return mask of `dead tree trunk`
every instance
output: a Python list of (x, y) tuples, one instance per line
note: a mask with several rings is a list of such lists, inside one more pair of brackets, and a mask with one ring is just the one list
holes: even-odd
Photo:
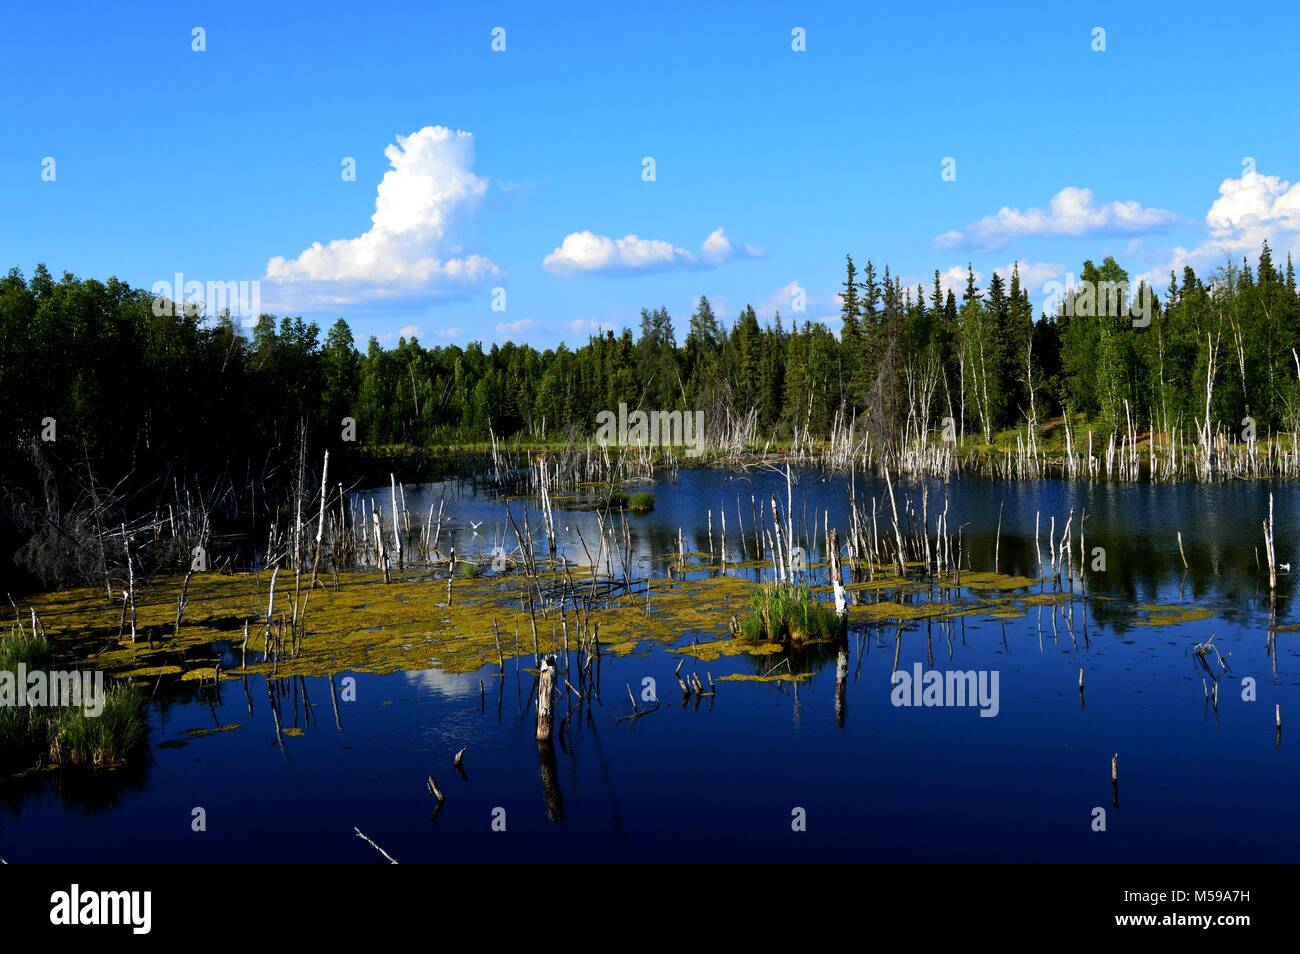
[(552, 733), (553, 713), (553, 697), (556, 668), (556, 660), (554, 655), (548, 655), (542, 658), (539, 671), (536, 737), (538, 741), (549, 741)]

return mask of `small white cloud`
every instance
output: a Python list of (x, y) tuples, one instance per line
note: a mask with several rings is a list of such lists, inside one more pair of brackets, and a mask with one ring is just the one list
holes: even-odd
[(719, 227), (706, 238), (702, 246), (702, 254), (705, 259), (712, 262), (721, 262), (729, 258), (733, 252), (733, 247), (730, 240), (726, 238), (723, 228)]
[(1289, 253), (1300, 257), (1300, 182), (1292, 183), (1279, 177), (1249, 172), (1238, 178), (1224, 178), (1219, 187), (1219, 195), (1210, 206), (1205, 218), (1210, 233), (1205, 241), (1190, 249), (1178, 245), (1172, 250), (1166, 263), (1136, 277), (1162, 291), (1166, 288), (1170, 272), (1179, 273), (1189, 265), (1203, 278), (1214, 269), (1230, 262), (1239, 264), (1242, 257), (1255, 258), (1266, 239), (1272, 246), (1276, 262)]
[[(940, 272), (940, 286), (945, 296), (950, 290), (959, 300), (965, 290), (967, 279), (967, 266), (963, 264), (952, 266)], [(923, 278), (900, 276), (900, 284), (904, 290), (914, 293), (918, 285), (922, 286), (928, 304), (933, 285), (933, 274)], [(973, 272), (975, 282), (978, 287), (983, 287), (983, 273), (976, 268)], [(996, 270), (1009, 281), (1010, 268)], [(835, 297), (837, 308), (841, 307), (842, 299), (838, 292)]]
[(756, 258), (766, 253), (751, 244), (737, 249), (720, 227), (712, 232), (704, 241), (699, 255), (665, 241), (653, 239), (643, 239), (633, 234), (617, 239), (596, 234), (588, 230), (571, 233), (543, 260), (543, 267), (555, 274), (566, 277), (581, 274), (624, 275), (716, 266), (736, 258)]
[(934, 241), (935, 248), (940, 249), (944, 249), (953, 248), (961, 245), (964, 240), (963, 232), (955, 230), (950, 230), (939, 235)]
[(407, 325), (400, 329), (399, 333), (399, 337), (409, 338), (413, 338), (417, 337), (421, 334), (421, 330), (419, 326), (411, 325)]
[(693, 264), (695, 260), (691, 253), (664, 241), (643, 239), (635, 235), (629, 235), (617, 240), (588, 231), (569, 233), (543, 261), (543, 267), (556, 274), (567, 275), (582, 273), (626, 273), (648, 270), (661, 270), (684, 264)]
[(734, 258), (759, 258), (764, 257), (765, 253), (763, 249), (750, 245), (745, 245), (737, 249), (725, 234), (723, 227), (718, 227), (705, 240), (701, 248), (701, 256), (707, 261), (716, 265), (721, 264)]
[(1018, 265), (1021, 287), (1032, 294), (1050, 281), (1059, 280), (1064, 276), (1065, 268), (1062, 264), (1047, 262), (1019, 262), (1009, 264), (1002, 269), (998, 269), (998, 273), (1009, 283), (1014, 268)]
[(947, 231), (936, 237), (933, 244), (940, 249), (967, 247), (989, 250), (1003, 247), (1013, 238), (1036, 236), (1064, 236), (1075, 237), (1095, 235), (1149, 233), (1163, 229), (1178, 221), (1178, 216), (1171, 211), (1145, 207), (1135, 201), (1115, 201), (1099, 204), (1089, 188), (1065, 187), (1052, 197), (1048, 209), (1034, 207), (1024, 210), (1004, 206), (995, 214), (982, 218), (960, 231)]
[[(965, 290), (968, 277), (968, 267), (960, 265), (954, 265), (940, 272), (940, 284), (945, 297), (950, 290), (959, 299)], [(974, 270), (974, 280), (977, 286), (982, 285), (983, 277), (981, 272)], [(933, 279), (928, 283), (923, 283), (927, 288), (932, 287)]]
[[(1032, 303), (1039, 291), (1047, 282), (1061, 278), (1066, 270), (1062, 264), (1047, 262), (1028, 262), (1018, 261), (994, 268), (988, 275), (989, 279), (994, 271), (1001, 277), (1005, 290), (1009, 292), (1013, 271), (1018, 267), (1021, 288), (1029, 294)], [(949, 291), (955, 296), (959, 307), (966, 288), (968, 277), (968, 265), (959, 264), (940, 271), (940, 287), (945, 299)], [(904, 278), (900, 281), (903, 287), (914, 292), (918, 284), (921, 286), (928, 306), (934, 283), (933, 274), (926, 279)], [(971, 269), (976, 286), (980, 291), (987, 292), (986, 274), (981, 269)]]
[(441, 339), (448, 340), (460, 337), (464, 335), (464, 330), (458, 327), (439, 330), (434, 333)]
[(568, 326), (570, 330), (576, 334), (598, 335), (608, 331), (616, 330), (616, 326), (610, 323), (598, 321), (593, 319), (577, 319), (570, 322)]
[(522, 319), (512, 322), (504, 323), (497, 323), (495, 327), (496, 332), (501, 335), (514, 335), (521, 334), (532, 329), (536, 326), (536, 322), (531, 319)]
[[(816, 302), (797, 281), (792, 280), (779, 288), (760, 301), (755, 310), (760, 317), (771, 318), (779, 311), (785, 319), (793, 319), (801, 321), (808, 316), (808, 312), (816, 306)], [(838, 292), (826, 303), (837, 310), (842, 306), (840, 296)], [(804, 298), (802, 312), (794, 312), (795, 298), (802, 291)]]
[(475, 159), (472, 134), (429, 125), (407, 136), (400, 136), (384, 152), (392, 167), (379, 184), (370, 228), (356, 237), (315, 243), (291, 259), (276, 255), (268, 261), (264, 282), (272, 284), (270, 297), (278, 303), (320, 308), (419, 295), (427, 299), (464, 296), (499, 275), (499, 268), (486, 256), (461, 253), (456, 227), (472, 215), (489, 183), (471, 170)]

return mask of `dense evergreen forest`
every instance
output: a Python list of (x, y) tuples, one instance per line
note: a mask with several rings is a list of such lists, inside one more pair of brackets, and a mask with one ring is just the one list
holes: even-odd
[(1248, 420), (1259, 438), (1300, 428), (1300, 305), (1291, 258), (1279, 269), (1266, 243), (1255, 263), (1226, 264), (1210, 276), (1171, 275), (1165, 292), (1129, 287), (1127, 274), (1112, 258), (1084, 264), (1077, 286), (1038, 319), (1016, 269), (978, 288), (971, 271), (961, 295), (943, 288), (938, 271), (930, 288), (904, 286), (896, 277), (846, 257), (839, 336), (822, 322), (761, 321), (751, 306), (726, 325), (702, 297), (681, 330), (665, 308), (643, 309), (639, 334), (606, 332), (579, 346), (543, 350), (520, 344), (425, 347), (412, 338), (386, 350), (372, 337), (362, 352), (342, 317), (325, 332), (301, 318), (264, 315), (247, 331), (229, 317), (171, 306), (119, 281), (54, 277), (41, 265), (28, 281), (16, 268), (0, 281), (0, 543), (28, 573), (52, 583), (85, 578), (109, 529), (124, 519), (160, 520), (172, 505), (221, 496), (230, 519), (255, 506), (272, 515), (295, 472), (301, 482), (306, 449), (419, 449), (500, 440), (553, 445), (592, 442), (600, 410), (630, 409), (702, 411), (707, 446), (749, 447), (840, 438), (850, 425), (880, 446), (918, 447), (940, 439), (958, 441), (966, 454), (1020, 441), (1032, 451), (1064, 413), (1103, 440), (1111, 433), (1172, 435), (1184, 446), (1208, 439), (1207, 420), (1221, 440), (1238, 441)]
[[(761, 321), (748, 306), (727, 326), (704, 299), (683, 323), (661, 308), (642, 310), (640, 334), (607, 332), (576, 348), (537, 349), (511, 343), (427, 348), (411, 338), (386, 351), (372, 338), (361, 351), (342, 317), (325, 332), (300, 318), (264, 316), (247, 332), (226, 316), (204, 317), (192, 309), (159, 315), (150, 294), (118, 282), (53, 276), (40, 266), (29, 281), (16, 269), (0, 281), (0, 391), (6, 480), (14, 480), (47, 418), (55, 422), (58, 456), (93, 459), (107, 479), (152, 466), (193, 472), (216, 463), (258, 461), (273, 447), (290, 444), (301, 420), (325, 443), (338, 443), (342, 419), (354, 417), (359, 445), (464, 443), (515, 437), (538, 442), (589, 438), (597, 411), (618, 408), (703, 410), (711, 437), (750, 421), (753, 439), (827, 436), (839, 412), (866, 425), (884, 441), (920, 439), (950, 417), (966, 442), (992, 441), (1001, 429), (1041, 424), (1064, 410), (1086, 417), (1105, 433), (1131, 415), (1136, 427), (1190, 433), (1205, 416), (1207, 380), (1212, 384), (1210, 419), (1233, 428), (1249, 414), (1260, 432), (1293, 428), (1300, 414), (1299, 303), (1291, 260), (1279, 270), (1266, 244), (1253, 268), (1246, 261), (1201, 278), (1188, 269), (1154, 297), (1149, 325), (1086, 304), (1037, 317), (1016, 271), (977, 288), (972, 275), (960, 295), (943, 291), (936, 271), (932, 288), (905, 287), (888, 271), (846, 260), (840, 335), (818, 322)], [(1081, 284), (1127, 283), (1128, 275), (1111, 258), (1082, 266)]]

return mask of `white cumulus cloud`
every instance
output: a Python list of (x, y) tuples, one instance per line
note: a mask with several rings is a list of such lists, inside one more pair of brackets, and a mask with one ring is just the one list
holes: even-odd
[(1117, 201), (1098, 203), (1091, 189), (1070, 186), (1062, 189), (1052, 196), (1047, 209), (1032, 207), (1025, 210), (1004, 206), (995, 214), (983, 217), (962, 230), (950, 230), (936, 237), (933, 244), (940, 249), (965, 247), (989, 250), (1003, 247), (1013, 238), (1051, 236), (1073, 237), (1109, 234), (1143, 234), (1163, 229), (1178, 221), (1177, 215), (1169, 210), (1146, 207), (1135, 201)]
[(474, 173), (473, 135), (439, 126), (427, 126), (407, 136), (400, 136), (384, 150), (390, 165), (378, 187), (370, 228), (356, 237), (316, 242), (293, 258), (275, 256), (269, 260), (264, 281), (273, 284), (272, 298), (302, 305), (331, 305), (416, 296), (439, 298), (467, 294), (499, 274), (499, 268), (485, 256), (462, 253), (456, 229), (470, 217), (487, 189), (488, 181)]
[(534, 328), (537, 323), (531, 319), (522, 319), (512, 322), (504, 322), (496, 324), (495, 329), (497, 333), (503, 335), (520, 334)]
[(720, 227), (706, 237), (698, 254), (662, 240), (641, 238), (633, 234), (617, 239), (596, 234), (588, 230), (571, 233), (543, 260), (543, 266), (552, 273), (562, 276), (585, 274), (621, 275), (718, 266), (732, 259), (762, 257), (763, 250), (751, 245), (736, 247)]
[(1282, 178), (1250, 171), (1237, 178), (1224, 178), (1219, 187), (1219, 196), (1212, 203), (1205, 217), (1208, 233), (1204, 241), (1192, 248), (1178, 246), (1171, 250), (1167, 262), (1138, 276), (1160, 291), (1166, 289), (1170, 271), (1181, 273), (1184, 267), (1191, 267), (1204, 279), (1216, 268), (1230, 262), (1238, 265), (1244, 256), (1253, 262), (1266, 239), (1273, 248), (1276, 265), (1289, 253), (1300, 256), (1300, 182), (1292, 183)]
[(762, 258), (765, 254), (764, 250), (752, 245), (744, 245), (737, 249), (724, 233), (724, 228), (718, 227), (705, 240), (701, 249), (701, 255), (707, 261), (714, 264), (721, 264), (733, 258)]

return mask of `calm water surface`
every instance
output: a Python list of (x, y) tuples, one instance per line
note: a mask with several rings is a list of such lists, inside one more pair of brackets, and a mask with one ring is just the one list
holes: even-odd
[[(352, 832), (357, 826), (402, 862), (796, 860), (933, 861), (1291, 861), (1300, 853), (1292, 806), (1300, 785), (1299, 632), (1278, 632), (1276, 659), (1267, 653), (1268, 583), (1256, 567), (1270, 490), (1274, 495), (1279, 562), (1296, 564), (1297, 488), (1263, 484), (1139, 486), (1050, 482), (1010, 484), (964, 479), (927, 485), (930, 517), (947, 505), (975, 570), (991, 569), (1001, 510), (1000, 570), (1036, 577), (1035, 512), (1045, 551), (1050, 517), (1087, 511), (1086, 545), (1105, 549), (1106, 571), (1092, 574), (1068, 628), (1063, 609), (1030, 605), (1018, 619), (963, 618), (951, 627), (921, 621), (850, 628), (846, 696), (837, 706), (835, 650), (808, 651), (792, 662), (814, 673), (805, 683), (723, 682), (714, 698), (682, 705), (671, 674), (680, 657), (656, 648), (600, 661), (601, 703), (564, 724), (552, 763), (541, 759), (533, 735), (532, 677), (510, 660), (501, 680), (494, 665), (464, 676), (433, 670), (384, 676), (356, 674), (357, 700), (334, 707), (329, 678), (277, 679), (282, 723), (302, 731), (277, 740), (265, 678), (222, 683), (220, 695), (187, 687), (152, 703), (150, 757), (137, 767), (96, 777), (71, 774), (6, 783), (0, 790), (0, 855), (10, 861), (381, 862)], [(722, 510), (726, 510), (730, 560), (743, 559), (739, 529), (751, 536), (753, 504), (786, 492), (783, 475), (682, 471), (676, 484), (658, 483), (654, 512), (629, 517), (637, 574), (662, 574), (681, 527), (689, 549), (708, 552), (708, 511), (718, 548)], [(895, 651), (902, 667), (998, 671), (1001, 701), (997, 718), (981, 718), (976, 708), (907, 708), (890, 704)], [(412, 512), (446, 496), (445, 535), (464, 557), (514, 545), (499, 500), (470, 482), (405, 488)], [(848, 526), (847, 480), (805, 471), (793, 491), (796, 527)], [(561, 509), (555, 514), (565, 554), (583, 564), (598, 535), (594, 513)], [(1218, 710), (1206, 703), (1204, 675), (1190, 648), (1212, 635), (1232, 670), (1220, 680)], [(1141, 606), (1155, 603), (1207, 608), (1212, 619), (1143, 627)], [(632, 721), (625, 688), (655, 678), (663, 705)], [(766, 671), (768, 660), (728, 656), (698, 667), (718, 675)], [(1279, 626), (1295, 623), (1292, 576), (1283, 572), (1272, 611)], [(431, 774), (447, 796), (436, 813), (424, 785)], [(237, 723), (239, 729), (193, 739), (185, 732)], [(1113, 753), (1120, 753), (1118, 805), (1109, 778)], [(883, 494), (880, 484), (858, 478), (859, 498)], [(206, 810), (207, 832), (190, 830), (195, 807)], [(467, 746), (463, 778), (452, 768), (452, 755)], [(1106, 832), (1092, 830), (1097, 807), (1106, 809)], [(806, 832), (791, 830), (794, 810), (806, 813)], [(920, 508), (919, 483), (898, 489)], [(1274, 729), (1275, 704), (1288, 722), (1280, 739)], [(1245, 678), (1254, 679), (1256, 702), (1242, 699)], [(1175, 535), (1181, 530), (1189, 569), (1184, 569)], [(1076, 690), (1079, 668), (1087, 675), (1085, 699)], [(511, 505), (521, 523), (526, 500)]]

